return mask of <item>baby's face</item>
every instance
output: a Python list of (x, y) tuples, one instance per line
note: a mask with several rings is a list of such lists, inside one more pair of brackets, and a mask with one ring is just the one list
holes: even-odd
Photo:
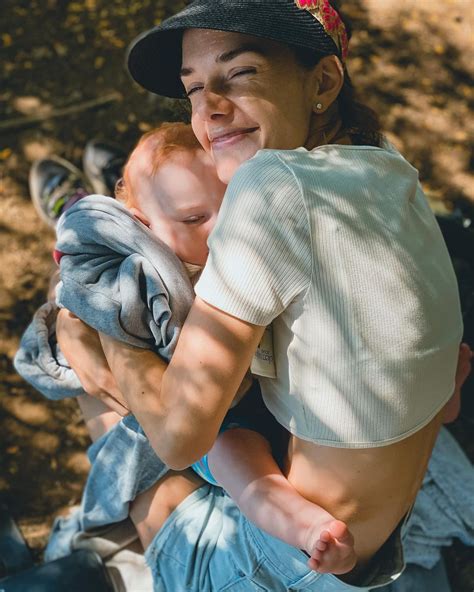
[(167, 162), (160, 166), (156, 174), (152, 175), (146, 161), (150, 162), (150, 154), (138, 155), (139, 161), (136, 166), (132, 163), (131, 175), (134, 194), (138, 208), (148, 220), (151, 231), (171, 248), (182, 261), (198, 265), (204, 265), (208, 256), (207, 239), (215, 223), (226, 187), (218, 178), (213, 164), (209, 156), (202, 150), (191, 151), (183, 150), (172, 154)]

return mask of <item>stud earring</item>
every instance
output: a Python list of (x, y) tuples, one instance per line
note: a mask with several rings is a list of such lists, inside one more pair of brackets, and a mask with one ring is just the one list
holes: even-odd
[(317, 103), (315, 107), (317, 109), (315, 110), (321, 111), (323, 108), (323, 104), (321, 103)]

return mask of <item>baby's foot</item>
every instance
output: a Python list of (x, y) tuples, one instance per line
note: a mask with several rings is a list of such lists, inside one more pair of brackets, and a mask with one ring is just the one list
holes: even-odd
[(337, 520), (332, 520), (322, 525), (322, 529), (318, 529), (319, 533), (310, 545), (307, 551), (311, 556), (308, 562), (308, 566), (312, 569), (321, 573), (343, 574), (348, 572), (353, 569), (356, 563), (356, 556), (354, 548), (354, 539), (346, 524)]

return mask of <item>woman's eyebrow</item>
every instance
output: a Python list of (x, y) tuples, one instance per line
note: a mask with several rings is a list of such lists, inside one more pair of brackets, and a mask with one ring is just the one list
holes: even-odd
[(259, 44), (251, 43), (245, 43), (234, 49), (224, 53), (217, 57), (216, 60), (217, 63), (226, 63), (234, 59), (240, 55), (248, 52), (255, 53), (263, 57), (267, 55), (263, 48)]
[[(263, 57), (264, 57), (268, 54), (264, 50), (259, 44), (249, 43), (245, 43), (216, 57), (216, 63), (226, 63), (231, 61), (242, 54), (250, 52), (255, 53)], [(194, 72), (193, 68), (185, 67), (180, 70), (180, 76), (184, 77), (188, 76)]]

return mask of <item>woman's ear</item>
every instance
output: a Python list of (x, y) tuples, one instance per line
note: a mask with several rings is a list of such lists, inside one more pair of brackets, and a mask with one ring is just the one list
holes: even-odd
[(313, 99), (313, 113), (320, 114), (326, 112), (336, 100), (341, 90), (344, 80), (344, 71), (342, 63), (337, 56), (331, 55), (321, 59), (315, 67), (314, 72), (316, 81)]
[(151, 222), (149, 220), (142, 211), (135, 207), (131, 207), (129, 210), (136, 218), (146, 226), (149, 227), (151, 226)]

